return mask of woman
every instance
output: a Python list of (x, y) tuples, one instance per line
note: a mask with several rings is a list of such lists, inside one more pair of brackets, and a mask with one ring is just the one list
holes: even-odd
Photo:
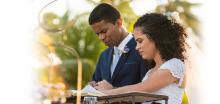
[[(186, 51), (186, 43), (185, 39), (187, 35), (184, 29), (180, 24), (175, 21), (171, 15), (165, 15), (157, 13), (148, 13), (139, 18), (134, 25), (134, 36), (137, 43), (136, 49), (138, 50), (143, 59), (148, 60), (153, 60), (154, 64), (151, 70), (147, 72), (145, 77), (144, 77), (142, 82), (137, 84), (125, 86), (123, 87), (112, 89), (113, 88), (107, 81), (103, 81), (99, 82), (95, 88), (107, 94), (116, 94), (128, 92), (133, 91), (150, 92), (150, 93), (166, 95), (169, 97), (168, 104), (181, 104), (182, 100), (182, 96), (184, 92), (184, 88), (181, 86), (184, 78), (185, 68), (184, 61), (186, 60), (186, 56), (184, 54)], [(161, 101), (160, 103), (165, 103)]]

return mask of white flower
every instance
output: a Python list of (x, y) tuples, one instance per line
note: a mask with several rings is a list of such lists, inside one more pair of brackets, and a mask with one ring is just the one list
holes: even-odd
[(130, 50), (126, 45), (122, 51), (122, 53), (128, 53)]
[(173, 22), (181, 23), (179, 22), (181, 22), (180, 17), (178, 12), (174, 11), (175, 12), (167, 12), (163, 14), (167, 17), (167, 19), (172, 21)]

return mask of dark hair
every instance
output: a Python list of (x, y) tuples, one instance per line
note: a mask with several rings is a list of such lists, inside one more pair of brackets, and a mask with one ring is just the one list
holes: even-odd
[(138, 19), (134, 25), (134, 29), (135, 28), (139, 27), (142, 28), (142, 32), (147, 35), (148, 38), (154, 42), (156, 47), (159, 51), (162, 58), (163, 59), (167, 61), (168, 60), (172, 58), (178, 58), (182, 60), (183, 62), (186, 58), (186, 56), (184, 54), (186, 50), (186, 46), (188, 46), (185, 40), (185, 39), (187, 36), (187, 35), (183, 26), (182, 26), (173, 19), (169, 19), (168, 16), (158, 13), (147, 13)]
[(107, 22), (111, 22), (109, 23), (115, 24), (117, 20), (118, 19), (120, 18), (120, 14), (118, 10), (109, 4), (106, 3), (102, 3), (100, 4), (94, 8), (89, 17), (89, 24), (91, 25), (95, 23), (102, 21), (100, 20), (105, 20)]

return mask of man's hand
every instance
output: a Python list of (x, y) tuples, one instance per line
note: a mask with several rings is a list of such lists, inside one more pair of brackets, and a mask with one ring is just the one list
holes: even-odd
[(103, 91), (104, 90), (108, 90), (113, 89), (113, 87), (110, 83), (105, 80), (99, 82), (98, 81), (97, 86), (94, 87), (95, 89)]
[(97, 86), (97, 83), (95, 81), (92, 81), (88, 83), (93, 87)]

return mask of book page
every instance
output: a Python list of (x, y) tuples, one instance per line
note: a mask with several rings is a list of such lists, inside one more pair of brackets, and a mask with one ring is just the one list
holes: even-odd
[[(88, 85), (85, 86), (80, 92), (82, 96), (104, 96), (105, 94), (95, 89), (95, 88), (88, 84)], [(73, 95), (76, 96), (77, 90), (72, 90)]]

